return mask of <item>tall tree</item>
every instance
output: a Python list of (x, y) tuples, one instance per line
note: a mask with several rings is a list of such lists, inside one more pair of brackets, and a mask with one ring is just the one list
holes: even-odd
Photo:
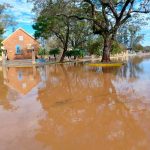
[[(149, 13), (150, 11), (150, 0), (145, 0), (141, 1), (137, 0), (80, 0), (76, 1), (70, 0), (65, 1), (66, 3), (65, 7), (59, 2), (61, 2), (64, 0), (58, 0), (57, 3), (61, 4), (59, 6), (62, 10), (63, 6), (65, 9), (61, 11), (57, 11), (56, 10), (55, 15), (62, 15), (62, 16), (66, 15), (70, 17), (74, 17), (79, 19), (80, 20), (85, 20), (85, 19), (92, 23), (93, 29), (93, 33), (95, 34), (102, 35), (104, 42), (102, 61), (103, 62), (109, 62), (110, 60), (110, 54), (113, 42), (115, 40), (118, 29), (124, 24), (125, 24), (127, 20), (133, 16), (133, 14), (138, 13)], [(56, 1), (51, 0), (47, 1), (47, 0), (42, 1), (42, 2), (38, 0), (32, 0), (36, 5), (36, 9), (38, 5), (39, 5), (43, 7), (47, 6), (47, 7), (51, 8), (51, 4), (56, 2)]]
[[(86, 18), (84, 15), (83, 18), (84, 18), (93, 22), (93, 31), (95, 34), (99, 34), (103, 36), (104, 42), (103, 54), (102, 61), (105, 62), (109, 62), (110, 60), (110, 54), (112, 46), (113, 41), (116, 37), (117, 32), (120, 27), (130, 18), (132, 17), (132, 14), (139, 13), (148, 13), (150, 12), (149, 8), (150, 4), (150, 1), (149, 0), (145, 0), (141, 2), (137, 0), (101, 0), (97, 1), (91, 0), (83, 0), (83, 4), (81, 5), (85, 5), (87, 6), (82, 6), (87, 10), (88, 8), (88, 13), (86, 13)], [(82, 17), (78, 17), (80, 18), (78, 19), (82, 19)]]
[(87, 41), (93, 37), (93, 35), (90, 25), (87, 21), (76, 21), (78, 20), (72, 22), (72, 26), (70, 34), (70, 41), (69, 39), (70, 44), (73, 49), (80, 48), (85, 49), (85, 48), (87, 45)]
[[(40, 18), (39, 16), (36, 22), (33, 26), (34, 29), (36, 30), (35, 35), (36, 38), (43, 37), (46, 39), (48, 39), (50, 37), (54, 36), (58, 38), (61, 43), (63, 50), (62, 56), (61, 59), (62, 62), (65, 56), (65, 52), (67, 51), (69, 42), (70, 26), (70, 19), (66, 17), (60, 16), (45, 16), (41, 15)], [(61, 20), (63, 21), (60, 21)]]
[[(46, 6), (44, 6), (38, 15), (36, 22), (33, 26), (33, 27), (36, 31), (35, 32), (35, 36), (36, 38), (43, 37), (49, 39), (47, 38), (54, 36), (58, 38), (62, 46), (63, 51), (62, 54), (60, 61), (63, 61), (67, 50), (69, 49), (67, 48), (79, 48), (83, 47), (85, 41), (87, 41), (87, 37), (92, 34), (89, 24), (87, 21), (80, 21), (76, 18), (69, 15), (69, 12), (65, 12), (70, 9), (68, 8), (73, 9), (70, 7), (70, 3), (68, 6), (68, 2), (64, 1), (59, 1), (51, 2), (49, 1)], [(36, 10), (37, 11), (38, 7)]]

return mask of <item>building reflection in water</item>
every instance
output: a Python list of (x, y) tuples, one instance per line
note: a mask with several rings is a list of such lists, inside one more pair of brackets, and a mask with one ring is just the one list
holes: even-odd
[(23, 94), (24, 95), (31, 91), (40, 81), (40, 76), (39, 72), (38, 72), (36, 67), (31, 67), (19, 68), (15, 67), (17, 68), (3, 68), (4, 84), (18, 92), (19, 94)]
[(42, 107), (41, 103), (37, 100), (38, 90), (39, 86), (43, 87), (41, 83), (42, 82), (41, 80), (40, 73), (38, 68), (31, 67), (29, 68), (3, 68), (3, 73), (1, 70), (0, 75), (0, 110), (0, 145), (0, 149), (3, 150), (8, 150), (10, 149), (15, 150), (19, 149), (20, 150), (26, 150), (41, 149), (43, 148), (43, 144), (35, 140), (36, 130), (39, 128), (38, 121), (44, 118), (45, 116), (45, 112)]
[[(137, 59), (129, 59), (127, 65), (121, 68), (91, 68), (84, 64), (49, 65), (32, 69), (28, 69), (24, 72), (26, 69), (12, 69), (9, 76), (8, 74), (9, 70), (6, 70), (7, 77), (5, 78), (5, 85), (3, 85), (7, 90), (6, 96), (8, 93), (8, 89), (12, 88), (19, 93), (21, 93), (12, 104), (18, 109), (5, 112), (4, 109), (0, 109), (3, 115), (0, 115), (0, 119), (5, 120), (0, 126), (0, 130), (5, 129), (0, 136), (0, 145), (5, 146), (5, 149), (14, 149), (16, 148), (28, 150), (34, 149), (39, 150), (68, 150), (80, 149), (93, 150), (97, 149), (110, 150), (110, 149), (115, 150), (121, 149), (122, 150), (149, 150), (150, 132), (150, 111), (148, 85), (150, 85), (150, 80), (149, 76), (143, 67), (145, 65), (144, 61), (150, 64), (149, 60), (136, 58)], [(144, 78), (147, 84), (142, 84)], [(35, 79), (32, 84), (28, 85), (33, 79)], [(17, 81), (10, 81), (12, 77)], [(28, 87), (28, 90), (24, 90), (24, 87)], [(8, 123), (11, 127), (8, 131)], [(10, 146), (5, 143), (12, 143)], [(8, 116), (13, 118), (8, 120)], [(12, 137), (7, 136), (11, 133)], [(26, 86), (22, 85), (26, 82)], [(141, 93), (139, 90), (141, 87)]]

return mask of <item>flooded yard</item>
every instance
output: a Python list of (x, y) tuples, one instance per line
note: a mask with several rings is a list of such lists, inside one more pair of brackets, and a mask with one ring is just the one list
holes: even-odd
[(0, 72), (0, 150), (150, 150), (150, 57), (135, 57), (129, 59), (127, 64), (119, 68), (114, 68), (108, 67), (104, 68), (98, 67), (91, 67), (84, 63), (57, 65), (50, 65), (38, 67), (10, 68), (3, 68)]

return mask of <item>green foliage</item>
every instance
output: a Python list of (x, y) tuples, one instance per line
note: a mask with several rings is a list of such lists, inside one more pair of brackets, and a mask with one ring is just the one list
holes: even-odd
[(49, 55), (54, 55), (54, 57), (57, 57), (55, 56), (60, 54), (60, 49), (58, 48), (54, 48), (49, 51)]
[(77, 59), (75, 58), (80, 57), (80, 51), (77, 49), (75, 49), (71, 51), (71, 55), (74, 56), (74, 59)]
[(116, 41), (113, 41), (111, 54), (115, 55), (113, 54), (118, 54), (122, 52), (124, 49), (125, 51), (125, 47), (121, 44)]
[(74, 50), (70, 51), (72, 56), (74, 56), (74, 58), (80, 57), (84, 57), (85, 55), (85, 50), (81, 49), (72, 49)]
[(103, 44), (103, 40), (101, 36), (100, 38), (98, 38), (90, 39), (88, 42), (88, 47), (87, 45), (88, 52), (91, 54), (89, 55), (94, 55), (101, 56), (102, 54)]
[(0, 40), (0, 56), (2, 56), (2, 49), (1, 48), (3, 45), (1, 42), (2, 42), (1, 38)]
[(73, 56), (75, 60), (77, 57), (82, 58), (85, 56), (86, 52), (86, 50), (82, 49), (74, 49), (70, 51), (66, 51), (65, 56), (70, 57), (72, 57)]
[(38, 52), (38, 55), (42, 56), (47, 54), (47, 50), (43, 48), (40, 48)]
[(9, 27), (13, 27), (16, 26), (17, 23), (12, 19), (14, 19), (12, 14), (9, 13), (8, 15), (7, 11), (8, 9), (12, 7), (13, 6), (8, 5), (10, 4), (5, 3), (1, 4), (0, 5), (0, 38), (1, 36), (4, 32), (4, 28), (5, 29)]
[(1, 23), (0, 24), (0, 34), (1, 36), (4, 32), (4, 29)]
[[(67, 53), (68, 46), (73, 46), (70, 48), (75, 48), (87, 46), (87, 49), (90, 54), (100, 55), (105, 51), (104, 43), (105, 39), (110, 40), (107, 44), (110, 52), (112, 48), (112, 54), (118, 53), (122, 51), (123, 47), (116, 42), (113, 43), (111, 48), (111, 40), (114, 40), (114, 38), (118, 32), (118, 29), (128, 21), (128, 19), (130, 23), (130, 18), (135, 18), (135, 20), (138, 20), (138, 18), (144, 18), (134, 14), (142, 13), (146, 13), (150, 12), (149, 5), (149, 0), (142, 1), (122, 0), (111, 0), (113, 1), (105, 0), (101, 1), (89, 0), (83, 1), (85, 0), (78, 1), (78, 2), (70, 0), (68, 1), (49, 1), (31, 0), (34, 4), (34, 9), (37, 14), (36, 24), (32, 27), (36, 30), (35, 37), (43, 37), (47, 39), (53, 36), (57, 37), (62, 44), (63, 52), (63, 57), (65, 51), (67, 56), (71, 56), (69, 52)], [(131, 26), (127, 31), (125, 30), (122, 38), (120, 41), (124, 43), (124, 45), (128, 45), (130, 40), (130, 45), (132, 46), (135, 40), (135, 32), (137, 32), (138, 28), (134, 31), (135, 27)], [(89, 31), (91, 27), (93, 34), (97, 35), (102, 36), (104, 40), (97, 41), (94, 36), (90, 39), (91, 41), (87, 43), (87, 38), (83, 38), (85, 34), (79, 34), (83, 31)], [(107, 60), (102, 61), (110, 61), (108, 52), (103, 54), (108, 56), (102, 58)], [(77, 57), (79, 55), (79, 51), (75, 50), (73, 52), (74, 57)], [(86, 24), (88, 21), (90, 28), (86, 28)], [(86, 22), (84, 24), (80, 23), (81, 20)], [(130, 39), (128, 32), (130, 33), (132, 39)], [(77, 30), (83, 26), (82, 30)], [(76, 24), (77, 20), (79, 21), (79, 24)], [(81, 41), (77, 41), (80, 37)], [(87, 34), (90, 32), (84, 32)], [(139, 23), (136, 21), (135, 24)], [(74, 36), (75, 33), (75, 38)]]
[(66, 51), (65, 54), (65, 56), (69, 57), (68, 58), (72, 56), (72, 55), (71, 51)]
[(71, 24), (70, 34), (69, 37), (70, 37), (69, 39), (70, 45), (71, 45), (73, 49), (80, 48), (85, 48), (86, 44), (88, 40), (92, 34), (92, 29), (91, 31), (90, 24), (88, 22), (84, 21), (72, 21)]
[(12, 15), (6, 13), (7, 11), (6, 10), (11, 7), (9, 4), (3, 3), (5, 4), (0, 4), (0, 57), (2, 54), (2, 48), (1, 50), (2, 42), (1, 44), (2, 40), (2, 37), (4, 33), (4, 29), (5, 29), (10, 26), (12, 27), (13, 26), (17, 24), (15, 23), (17, 22), (13, 21), (13, 19)]

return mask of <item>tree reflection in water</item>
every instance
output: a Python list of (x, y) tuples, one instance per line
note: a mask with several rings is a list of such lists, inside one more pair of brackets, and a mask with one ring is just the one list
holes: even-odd
[(139, 57), (135, 57), (133, 58), (129, 58), (129, 59), (127, 63), (127, 64), (122, 67), (121, 71), (118, 72), (119, 76), (121, 76), (125, 78), (132, 79), (138, 79), (139, 75), (143, 73), (143, 69), (141, 65), (140, 64), (147, 58)]
[[(118, 76), (123, 75), (119, 73), (123, 70), (122, 69), (110, 68), (95, 69), (82, 66), (82, 64), (79, 64), (75, 66), (69, 65), (63, 65), (49, 66), (49, 78), (46, 83), (46, 87), (39, 90), (39, 99), (44, 109), (47, 113), (47, 118), (39, 122), (41, 127), (36, 136), (38, 140), (43, 142), (48, 145), (53, 149), (84, 149), (88, 150), (95, 149), (99, 149), (110, 150), (110, 146), (112, 150), (120, 149), (125, 150), (130, 149), (134, 149), (138, 150), (143, 149), (149, 149), (148, 142), (150, 140), (150, 136), (146, 135), (144, 130), (139, 125), (139, 118), (135, 119), (133, 114), (128, 106), (120, 99), (122, 95), (116, 88), (114, 81), (117, 82)], [(135, 69), (130, 69), (135, 77)], [(124, 99), (128, 99), (128, 95), (123, 95)], [(146, 121), (147, 127), (150, 127), (150, 125)], [(120, 85), (120, 82), (116, 83)]]
[[(3, 94), (0, 94), (0, 113), (1, 122), (0, 127), (1, 131), (0, 142), (0, 149), (12, 149), (29, 150), (33, 149), (40, 150), (72, 150), (76, 149), (97, 150), (101, 149), (104, 150), (149, 150), (150, 132), (150, 115), (149, 92), (150, 78), (140, 78), (144, 76), (149, 76), (145, 72), (145, 66), (144, 61), (150, 61), (147, 59), (137, 58), (135, 59), (130, 59), (128, 64), (120, 68), (92, 68), (82, 63), (58, 65), (49, 65), (36, 68), (17, 68), (5, 69), (5, 73), (3, 70), (4, 82), (1, 72), (0, 75), (0, 85), (3, 90)], [(6, 102), (12, 106), (17, 106), (15, 110), (5, 106)], [(17, 90), (12, 91), (12, 87)]]

